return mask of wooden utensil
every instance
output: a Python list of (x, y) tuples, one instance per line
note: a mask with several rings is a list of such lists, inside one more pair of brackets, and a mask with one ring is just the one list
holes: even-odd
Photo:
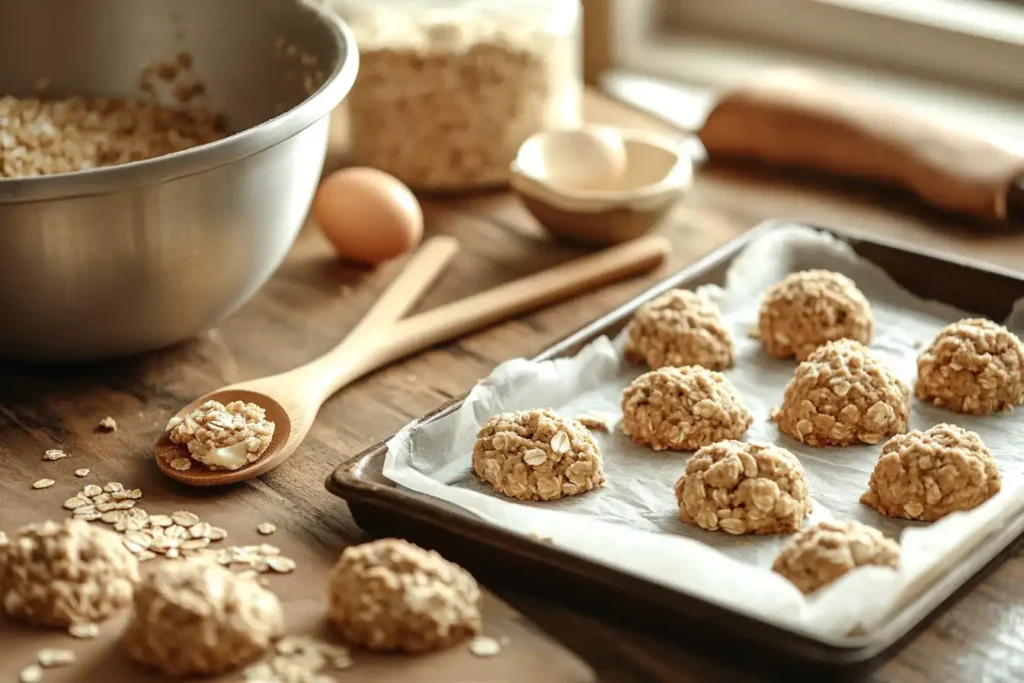
[(211, 470), (196, 462), (185, 472), (170, 467), (171, 460), (188, 455), (183, 446), (172, 443), (166, 430), (155, 446), (157, 464), (166, 475), (192, 486), (218, 486), (250, 479), (277, 467), (294, 453), (310, 429), (324, 400), (353, 381), (402, 357), (526, 311), (541, 307), (659, 265), (672, 248), (665, 238), (648, 236), (568, 262), (430, 311), (396, 322), (422, 293), (455, 251), (452, 241), (429, 240), (356, 328), (334, 349), (303, 366), (281, 374), (240, 383), (210, 393), (185, 406), (177, 415), (180, 419), (210, 399), (226, 404), (237, 400), (255, 403), (266, 410), (267, 419), (275, 423), (274, 439), (260, 459), (237, 470)]
[(938, 122), (926, 116), (798, 70), (785, 70), (765, 75), (722, 96), (708, 115), (699, 136), (710, 158), (742, 157), (859, 177), (900, 187), (941, 209), (986, 220), (1008, 220), (1024, 223), (1024, 156), (962, 128)]

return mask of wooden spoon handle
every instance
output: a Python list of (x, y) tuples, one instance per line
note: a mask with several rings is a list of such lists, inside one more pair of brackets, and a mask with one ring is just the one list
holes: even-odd
[(908, 190), (938, 208), (983, 219), (1005, 219), (1007, 215), (1007, 193), (1014, 177), (1024, 171), (1024, 157), (962, 127), (950, 126), (891, 103), (793, 69), (771, 74), (723, 95), (710, 112), (699, 134), (710, 158), (746, 158), (774, 164), (786, 164), (871, 180)]
[(439, 235), (431, 238), (409, 259), (402, 270), (392, 281), (384, 292), (375, 302), (371, 308), (351, 331), (342, 344), (348, 345), (368, 333), (372, 334), (375, 329), (395, 322), (401, 319), (429, 287), (452, 258), (458, 251), (460, 246), (458, 240), (450, 236)]
[(327, 354), (304, 368), (306, 381), (314, 383), (324, 399), (352, 381), (400, 358), (503, 320), (650, 269), (660, 264), (671, 250), (671, 244), (663, 237), (647, 236), (571, 261), (401, 321), (391, 329), (379, 329), (377, 333), (364, 335), (352, 345)]

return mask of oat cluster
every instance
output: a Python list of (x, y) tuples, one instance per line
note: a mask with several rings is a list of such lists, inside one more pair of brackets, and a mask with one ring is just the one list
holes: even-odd
[(137, 561), (123, 546), (118, 535), (78, 520), (65, 520), (61, 522), (47, 521), (22, 527), (8, 540), (2, 564), (3, 574), (0, 583), (3, 607), (13, 617), (39, 626), (64, 627), (83, 622), (92, 623), (104, 621), (130, 604), (134, 587), (139, 578)]
[(873, 335), (874, 319), (867, 300), (851, 279), (839, 273), (823, 270), (809, 270), (790, 274), (765, 292), (759, 315), (759, 335), (766, 352), (773, 357), (804, 360), (819, 346), (829, 341), (851, 339), (866, 345), (870, 343)]
[(753, 424), (753, 417), (742, 403), (737, 391), (723, 374), (698, 366), (667, 367), (651, 371), (638, 377), (623, 391), (621, 404), (623, 415), (622, 428), (635, 443), (651, 447), (655, 450), (694, 450), (722, 440), (739, 438)]
[(216, 116), (201, 109), (173, 110), (144, 102), (112, 98), (76, 98), (53, 100), (4, 96), (0, 98), (0, 179), (73, 172), (155, 158), (218, 140), (225, 136), (218, 130)]
[(124, 632), (122, 642), (126, 650), (134, 659), (169, 676), (210, 676), (234, 670), (261, 657), (284, 630), (283, 612), (277, 597), (253, 580), (236, 574), (214, 563), (194, 559), (163, 564), (143, 578), (135, 593), (133, 618)]
[[(191, 458), (213, 470), (234, 470), (258, 460), (270, 445), (276, 425), (266, 419), (266, 411), (257, 404), (234, 400), (226, 405), (214, 400), (209, 400), (183, 418), (173, 417), (167, 427), (170, 440), (174, 443), (187, 446)], [(175, 469), (184, 470), (191, 466), (187, 458), (177, 458), (170, 463)]]
[(751, 443), (729, 440), (718, 442), (700, 449), (688, 460), (685, 471), (676, 483), (675, 492), (682, 521), (710, 531), (721, 530), (731, 534), (782, 534), (796, 532), (813, 508), (803, 467), (793, 453), (769, 443)]
[(652, 369), (673, 366), (699, 365), (711, 370), (720, 370), (732, 367), (734, 363), (734, 343), (722, 321), (720, 312), (715, 304), (688, 290), (674, 289), (642, 305), (630, 321), (625, 349), (626, 357), (634, 362), (644, 362)]
[(925, 431), (914, 430), (908, 433), (896, 435), (885, 444), (869, 480), (869, 488), (860, 501), (886, 516), (929, 522), (935, 521), (953, 512), (973, 509), (995, 495), (1001, 489), (1001, 477), (993, 457), (977, 434), (951, 424), (939, 424)]
[(503, 413), (491, 418), (478, 432), (472, 458), (473, 471), (497, 492), (516, 499), (547, 501), (583, 493), (603, 485), (605, 481), (599, 447), (588, 429), (574, 420), (567, 420), (548, 409)]
[(890, 435), (906, 431), (910, 410), (910, 388), (886, 366), (872, 355), (864, 345), (854, 340), (843, 339), (835, 342), (829, 342), (815, 350), (797, 369), (785, 392), (782, 406), (774, 415), (780, 431), (801, 442), (815, 447), (848, 446), (859, 442), (873, 444)]
[[(360, 43), (360, 73), (347, 101), (352, 135), (352, 154), (359, 164), (380, 168), (419, 189), (446, 190), (506, 184), (510, 166), (524, 140), (543, 129), (572, 122), (571, 118), (578, 115), (578, 96), (568, 99), (574, 92), (569, 64), (572, 57), (537, 41), (546, 36), (514, 35), (508, 26), (486, 26), (483, 16), (474, 16), (472, 22), (458, 21), (428, 25), (370, 25), (369, 20), (352, 22)], [(381, 24), (401, 17), (387, 17)]]
[(857, 567), (870, 565), (899, 568), (900, 548), (896, 541), (886, 538), (880, 531), (858, 522), (823, 521), (799, 532), (788, 541), (773, 564), (772, 569), (791, 582), (805, 594), (809, 594), (833, 582)]
[(434, 551), (427, 551), (403, 540), (383, 539), (345, 549), (330, 576), (328, 618), (341, 634), (353, 642), (374, 650), (419, 653), (439, 650), (480, 633), (482, 626), (479, 588), (474, 578), (462, 568), (446, 560)]
[(1003, 326), (985, 319), (965, 319), (943, 328), (930, 345), (919, 356), (917, 362), (918, 374), (915, 390), (916, 396), (921, 400), (962, 413), (977, 415), (985, 415), (1008, 410), (1024, 401), (1024, 346), (1019, 338)]

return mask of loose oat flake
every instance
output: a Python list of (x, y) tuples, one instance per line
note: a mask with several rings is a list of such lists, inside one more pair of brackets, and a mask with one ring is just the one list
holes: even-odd
[(111, 432), (116, 431), (117, 427), (117, 423), (113, 417), (108, 416), (99, 421), (98, 428), (102, 431)]
[(271, 523), (262, 523), (257, 526), (257, 530), (259, 534), (264, 535), (270, 535), (274, 533), (277, 529), (275, 525)]
[(69, 455), (64, 451), (60, 449), (50, 449), (45, 451), (43, 458), (44, 461), (54, 461), (69, 457)]
[(91, 471), (87, 468), (82, 468), (81, 469), (77, 469), (74, 473), (76, 477), (80, 477), (80, 478), (88, 476)]
[(496, 639), (485, 636), (477, 636), (470, 641), (469, 646), (470, 651), (474, 656), (481, 657), (492, 657), (500, 654), (502, 648), (500, 643)]
[(52, 479), (45, 479), (45, 478), (37, 481), (32, 484), (32, 489), (44, 489), (53, 486), (56, 482)]
[(21, 683), (38, 683), (42, 680), (43, 670), (39, 665), (33, 664), (22, 669), (20, 673), (19, 679)]
[(86, 622), (82, 623), (76, 623), (71, 625), (68, 630), (69, 635), (75, 638), (82, 639), (92, 639), (98, 636), (100, 632), (99, 625), (95, 623)]
[(44, 668), (53, 668), (67, 666), (72, 664), (77, 660), (73, 651), (61, 649), (45, 649), (37, 651), (37, 660), (40, 666)]

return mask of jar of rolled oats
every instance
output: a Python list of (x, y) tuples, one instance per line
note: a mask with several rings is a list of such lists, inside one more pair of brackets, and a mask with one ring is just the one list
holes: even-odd
[(580, 56), (580, 0), (330, 0), (354, 30), (360, 50), (360, 71), (347, 103), (353, 164), (375, 167), (392, 174), (418, 190), (455, 191), (500, 186), (507, 182), (509, 167), (520, 145), (530, 136), (544, 129), (578, 125), (582, 92)]

